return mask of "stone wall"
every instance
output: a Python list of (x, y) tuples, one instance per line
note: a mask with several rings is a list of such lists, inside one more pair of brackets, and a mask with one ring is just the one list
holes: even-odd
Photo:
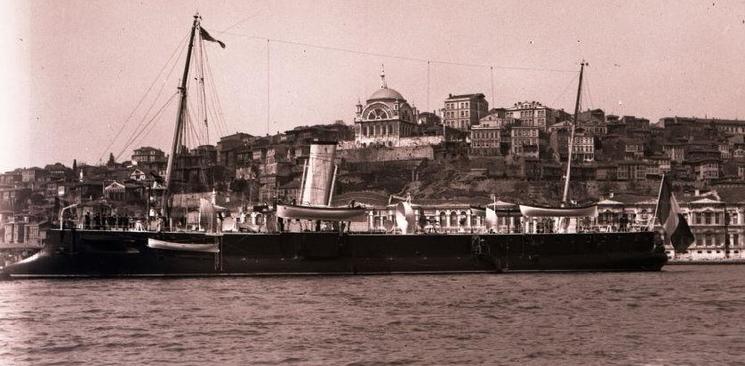
[(351, 150), (339, 150), (337, 157), (349, 163), (366, 162), (401, 161), (408, 160), (421, 160), (425, 159), (434, 160), (434, 146), (428, 145), (423, 146), (401, 147), (370, 147)]

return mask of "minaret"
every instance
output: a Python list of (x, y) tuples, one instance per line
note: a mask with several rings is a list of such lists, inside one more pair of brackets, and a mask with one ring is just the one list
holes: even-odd
[(361, 118), (363, 107), (359, 98), (358, 97), (358, 102), (356, 106), (356, 114), (357, 118)]
[(381, 75), (380, 73), (381, 79), (381, 88), (383, 89), (387, 89), (387, 85), (385, 79), (384, 64), (381, 64)]

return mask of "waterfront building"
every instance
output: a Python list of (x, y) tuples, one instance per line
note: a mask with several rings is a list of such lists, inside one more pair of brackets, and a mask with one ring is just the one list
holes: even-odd
[(142, 199), (143, 195), (144, 187), (140, 185), (127, 183), (120, 183), (115, 181), (103, 188), (103, 196), (106, 200), (124, 202), (138, 201)]
[(450, 94), (445, 101), (444, 116), (444, 124), (449, 127), (465, 131), (471, 128), (471, 126), (478, 124), (481, 118), (489, 114), (488, 102), (487, 102), (483, 93), (476, 93), (474, 94), (468, 94), (456, 95)]

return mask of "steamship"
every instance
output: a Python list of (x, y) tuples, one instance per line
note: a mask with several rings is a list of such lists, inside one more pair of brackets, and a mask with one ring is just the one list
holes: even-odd
[[(426, 232), (415, 217), (415, 204), (406, 198), (396, 204), (395, 228), (387, 232), (363, 232), (350, 230), (352, 222), (363, 222), (369, 219), (366, 208), (353, 203), (342, 207), (331, 207), (336, 172), (335, 165), (336, 142), (319, 141), (311, 145), (310, 154), (305, 166), (298, 201), (291, 203), (278, 203), (267, 209), (267, 223), (261, 231), (219, 231), (218, 208), (213, 202), (202, 201), (203, 213), (211, 218), (209, 228), (203, 231), (171, 230), (169, 216), (172, 196), (174, 160), (183, 142), (184, 121), (187, 117), (186, 96), (194, 42), (215, 41), (200, 25), (201, 17), (194, 16), (181, 86), (177, 121), (162, 194), (163, 224), (158, 230), (109, 230), (73, 225), (50, 230), (44, 247), (37, 254), (3, 269), (2, 276), (13, 278), (60, 277), (177, 276), (394, 274), (399, 273), (496, 273), (514, 271), (659, 271), (668, 260), (659, 234), (651, 230), (608, 232), (580, 226), (581, 218), (597, 216), (597, 207), (547, 207), (519, 206), (519, 215), (528, 218), (552, 218), (560, 223), (556, 230), (499, 232), (492, 230), (501, 216), (515, 217), (516, 212), (505, 212), (494, 203), (483, 208), (486, 229), (478, 232), (444, 233)], [(289, 223), (304, 222), (305, 231), (289, 231)], [(565, 203), (571, 164), (570, 154), (565, 181)], [(580, 69), (577, 109), (584, 69)], [(66, 207), (60, 214), (60, 223), (64, 222), (64, 212), (76, 207)]]

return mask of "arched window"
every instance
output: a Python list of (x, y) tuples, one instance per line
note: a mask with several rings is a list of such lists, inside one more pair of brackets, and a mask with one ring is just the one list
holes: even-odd
[(369, 120), (375, 120), (388, 119), (388, 114), (384, 110), (379, 108), (375, 108), (368, 113), (367, 118)]

